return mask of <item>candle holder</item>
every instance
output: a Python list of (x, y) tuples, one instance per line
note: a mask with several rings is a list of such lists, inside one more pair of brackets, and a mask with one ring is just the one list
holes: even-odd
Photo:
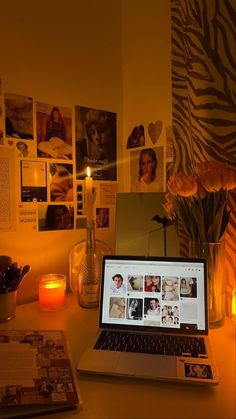
[(41, 276), (39, 284), (39, 303), (41, 311), (56, 311), (62, 309), (65, 305), (66, 276), (62, 274), (46, 274)]

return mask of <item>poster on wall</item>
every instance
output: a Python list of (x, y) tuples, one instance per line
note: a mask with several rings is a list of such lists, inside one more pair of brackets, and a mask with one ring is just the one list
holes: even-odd
[(33, 140), (33, 99), (29, 97), (17, 94), (5, 93), (5, 127), (6, 137), (29, 140)]
[(70, 230), (74, 228), (74, 209), (73, 205), (59, 204), (39, 204), (38, 209), (38, 231), (65, 230)]
[(84, 215), (84, 188), (82, 183), (78, 183), (76, 187), (77, 199), (77, 215), (80, 216)]
[(118, 181), (117, 183), (111, 182), (110, 183), (106, 182), (107, 183), (100, 183), (100, 203), (103, 205), (115, 205), (116, 203), (116, 197), (118, 190)]
[(15, 208), (16, 204), (15, 195), (15, 177), (10, 174), (14, 172), (14, 157), (9, 148), (5, 147), (1, 147), (0, 152), (0, 231), (11, 231), (15, 230), (16, 222)]
[(153, 145), (157, 145), (157, 142), (159, 142), (161, 137), (161, 135), (163, 128), (163, 124), (162, 120), (157, 120), (154, 122), (150, 122), (148, 125), (148, 133), (151, 141)]
[(37, 139), (37, 153), (38, 157), (72, 160), (72, 113), (71, 109), (60, 106), (51, 105), (40, 102), (36, 102)]
[(21, 162), (21, 202), (40, 202), (47, 201), (47, 176), (46, 163), (37, 161), (23, 160)]
[(17, 204), (17, 230), (20, 232), (24, 233), (27, 231), (36, 231), (37, 229), (37, 203), (33, 202), (29, 203), (29, 202), (24, 203), (22, 202)]
[(130, 154), (130, 162), (131, 184), (131, 192), (159, 192), (164, 191), (164, 147), (156, 147), (154, 148), (145, 148), (141, 150), (132, 151)]
[(109, 212), (109, 208), (99, 207), (100, 208), (96, 208), (96, 228), (104, 228), (109, 227), (109, 220), (110, 216)]
[(55, 164), (53, 162), (50, 166), (50, 201), (59, 201), (64, 202), (69, 201), (73, 201), (73, 164), (63, 164), (59, 163)]
[(86, 175), (86, 167), (91, 167), (94, 180), (116, 180), (117, 176), (116, 165), (116, 114), (111, 112), (80, 106), (75, 106), (75, 113), (76, 145), (76, 165), (77, 179), (84, 179)]
[[(16, 156), (26, 158), (35, 157), (35, 146), (34, 142), (30, 141), (21, 140), (15, 142), (16, 152)], [(12, 140), (8, 140), (8, 144), (11, 145)]]
[(132, 130), (132, 131), (129, 135), (127, 141), (127, 149), (131, 148), (142, 147), (140, 146), (145, 146), (145, 136), (144, 125), (138, 125), (140, 126), (135, 126)]

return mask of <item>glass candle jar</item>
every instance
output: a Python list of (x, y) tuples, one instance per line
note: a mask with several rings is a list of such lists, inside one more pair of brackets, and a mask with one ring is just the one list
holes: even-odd
[(41, 276), (39, 284), (39, 302), (41, 310), (52, 311), (58, 310), (64, 307), (65, 303), (66, 278), (64, 274), (62, 274), (46, 274)]

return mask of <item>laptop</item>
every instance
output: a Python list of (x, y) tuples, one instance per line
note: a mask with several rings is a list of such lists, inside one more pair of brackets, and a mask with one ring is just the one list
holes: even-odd
[(134, 256), (110, 255), (103, 258), (102, 282), (101, 286), (98, 334), (85, 351), (78, 363), (77, 368), (78, 372), (142, 378), (157, 380), (166, 380), (216, 385), (219, 381), (217, 370), (213, 357), (208, 336), (208, 317), (206, 263), (205, 259), (174, 257)]

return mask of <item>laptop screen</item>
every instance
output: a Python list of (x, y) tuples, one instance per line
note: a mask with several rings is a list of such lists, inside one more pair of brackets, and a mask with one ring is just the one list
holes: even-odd
[(137, 329), (166, 331), (200, 333), (206, 334), (208, 330), (206, 287), (206, 263), (204, 259), (198, 259), (167, 257), (113, 256), (105, 256), (103, 260), (103, 274), (101, 292), (100, 317), (100, 327)]

